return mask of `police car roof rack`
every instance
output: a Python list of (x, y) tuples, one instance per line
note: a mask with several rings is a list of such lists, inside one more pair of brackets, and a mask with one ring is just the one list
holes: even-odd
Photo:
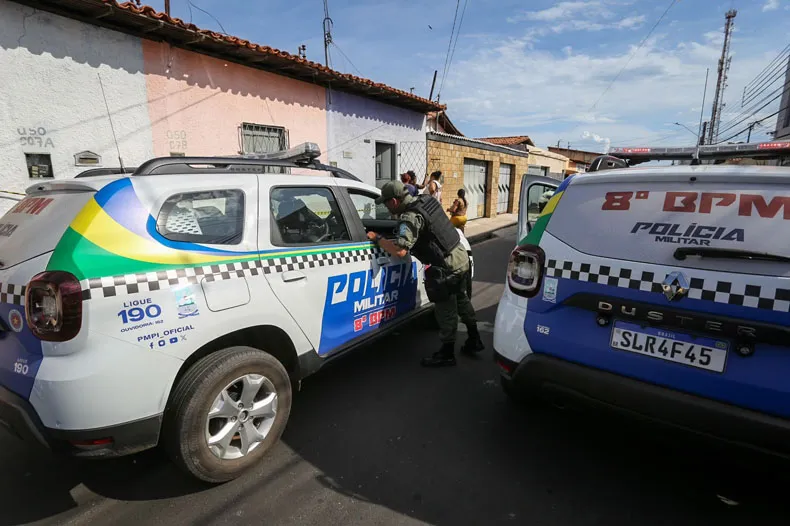
[(316, 160), (322, 154), (317, 144), (307, 142), (286, 150), (264, 154), (248, 154), (237, 156), (166, 157), (160, 157), (148, 160), (140, 165), (131, 175), (136, 176), (146, 176), (170, 174), (205, 174), (230, 173), (267, 173), (265, 167), (303, 168), (328, 172), (334, 177), (359, 181), (360, 179), (346, 171), (337, 167), (324, 165)]
[(620, 147), (610, 148), (608, 156), (626, 161), (630, 166), (645, 162), (660, 160), (669, 160), (690, 161), (692, 165), (700, 164), (705, 161), (722, 161), (734, 158), (746, 158), (766, 160), (784, 158), (790, 158), (790, 141), (774, 141), (768, 142), (691, 146), (687, 147)]

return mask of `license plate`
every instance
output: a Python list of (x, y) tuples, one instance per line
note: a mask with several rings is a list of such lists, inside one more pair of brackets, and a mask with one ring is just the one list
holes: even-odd
[(720, 373), (724, 371), (729, 345), (727, 341), (710, 338), (693, 336), (669, 330), (645, 327), (630, 323), (617, 321), (614, 325), (611, 338), (611, 347), (616, 350), (624, 351)]

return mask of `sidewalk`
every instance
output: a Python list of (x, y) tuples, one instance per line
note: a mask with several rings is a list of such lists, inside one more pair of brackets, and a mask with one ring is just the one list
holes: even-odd
[(464, 232), (470, 244), (475, 244), (491, 238), (495, 231), (517, 224), (518, 218), (518, 214), (500, 214), (492, 218), (482, 218), (473, 220), (468, 222)]

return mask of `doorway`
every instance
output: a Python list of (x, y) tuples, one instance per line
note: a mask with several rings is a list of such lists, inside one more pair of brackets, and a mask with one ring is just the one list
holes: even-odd
[(375, 160), (375, 177), (376, 185), (379, 189), (387, 182), (395, 179), (397, 169), (395, 163), (396, 159), (395, 144), (379, 142), (375, 142), (376, 151)]

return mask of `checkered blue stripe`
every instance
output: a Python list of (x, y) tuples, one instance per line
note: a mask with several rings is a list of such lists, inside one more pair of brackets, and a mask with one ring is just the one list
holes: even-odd
[[(689, 277), (689, 289), (686, 297), (720, 303), (750, 307), (781, 312), (790, 312), (790, 290), (781, 288), (693, 277)], [(615, 265), (605, 265), (548, 259), (546, 266), (548, 276), (650, 292), (663, 292), (662, 284), (668, 274), (664, 272), (659, 273), (632, 269)]]
[(244, 277), (248, 277), (328, 266), (366, 261), (378, 256), (382, 251), (376, 247), (353, 252), (333, 252), (219, 264), (197, 267), (93, 278), (81, 281), (83, 300), (129, 295), (144, 292), (151, 292), (187, 284), (196, 284), (203, 280), (210, 282)]
[(25, 285), (21, 285), (9, 283), (0, 283), (0, 303), (12, 304), (21, 306), (24, 305), (26, 287)]

